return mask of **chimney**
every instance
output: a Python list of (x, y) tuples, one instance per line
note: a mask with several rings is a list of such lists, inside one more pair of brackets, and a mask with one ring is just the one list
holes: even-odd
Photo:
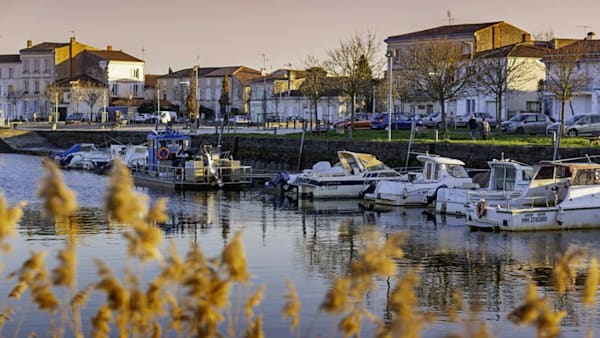
[(595, 33), (593, 32), (588, 32), (586, 37), (585, 40), (594, 40), (595, 38)]
[(522, 42), (530, 42), (531, 40), (531, 35), (529, 33), (525, 33), (523, 34), (522, 35)]
[(107, 45), (107, 49), (106, 47), (107, 51), (112, 51), (113, 49), (112, 45)]
[(27, 40), (27, 48), (31, 48), (32, 46), (32, 40)]

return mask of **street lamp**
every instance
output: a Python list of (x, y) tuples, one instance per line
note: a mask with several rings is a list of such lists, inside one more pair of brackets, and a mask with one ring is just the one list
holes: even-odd
[(388, 74), (388, 141), (391, 141), (392, 137), (391, 135), (392, 125), (392, 112), (393, 108), (392, 95), (392, 62), (395, 55), (395, 50), (387, 49), (386, 56), (388, 60), (387, 70)]

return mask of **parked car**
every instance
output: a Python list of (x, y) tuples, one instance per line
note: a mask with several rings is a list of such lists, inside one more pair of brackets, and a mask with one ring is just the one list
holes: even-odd
[[(566, 135), (570, 136), (587, 135), (591, 135), (600, 134), (600, 114), (591, 114), (589, 115), (574, 115), (570, 117), (565, 120), (565, 129)], [(547, 134), (551, 134), (553, 132), (558, 132), (561, 123), (558, 121), (547, 127), (546, 132)]]
[(425, 126), (429, 128), (439, 128), (441, 124), (442, 119), (442, 115), (440, 112), (436, 112), (428, 115), (422, 118), (423, 124)]
[(286, 119), (287, 122), (303, 122), (306, 120), (303, 117), (299, 116), (288, 116)]
[[(421, 119), (407, 116), (403, 114), (397, 113), (392, 113), (392, 123), (391, 121), (392, 130), (410, 130), (414, 121), (416, 126), (419, 127), (423, 126), (423, 123)], [(371, 129), (387, 129), (389, 121), (389, 113), (376, 113), (371, 121)]]
[(514, 116), (510, 119), (501, 123), (500, 131), (504, 133), (527, 134), (545, 134), (547, 127), (555, 121), (547, 115), (540, 113), (521, 113)]
[(476, 113), (461, 115), (457, 115), (454, 120), (455, 126), (458, 127), (466, 127), (470, 118), (474, 115), (479, 126), (485, 116), (486, 121), (492, 126), (496, 125), (497, 121), (495, 116), (487, 112), (476, 112)]
[[(371, 121), (369, 118), (368, 114), (364, 113), (355, 113), (354, 120), (354, 129), (371, 129)], [(349, 115), (345, 118), (337, 121), (333, 123), (334, 128), (335, 127), (343, 128), (347, 129), (351, 127), (351, 120)]]
[(248, 125), (250, 121), (249, 120), (247, 117), (248, 116), (240, 115), (233, 115), (229, 120), (230, 123), (238, 125)]
[(89, 116), (85, 116), (87, 115), (79, 112), (77, 112), (69, 115), (65, 118), (65, 122), (66, 124), (70, 124), (89, 121)]
[(134, 123), (147, 123), (154, 122), (155, 116), (151, 114), (147, 113), (139, 114), (135, 114), (133, 120)]

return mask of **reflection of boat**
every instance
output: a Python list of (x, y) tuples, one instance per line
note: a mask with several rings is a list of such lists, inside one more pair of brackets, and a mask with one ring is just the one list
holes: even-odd
[(532, 173), (533, 170), (531, 166), (512, 160), (494, 160), (487, 162), (490, 168), (489, 179), (487, 187), (479, 189), (457, 188), (438, 188), (435, 204), (436, 213), (465, 215), (466, 211), (466, 205), (472, 200), (476, 201), (484, 197), (489, 202), (497, 200), (505, 200), (519, 197), (528, 187), (531, 181)]
[(464, 167), (465, 163), (459, 160), (440, 156), (425, 154), (417, 155), (417, 159), (423, 163), (422, 171), (412, 181), (394, 181), (382, 180), (378, 182), (372, 194), (365, 195), (365, 198), (373, 199), (378, 204), (382, 204), (400, 206), (425, 206), (435, 201), (437, 189), (441, 187), (454, 188), (458, 187), (469, 188), (478, 187), (469, 176)]
[(374, 155), (347, 151), (338, 151), (339, 163), (333, 166), (327, 164), (329, 162), (321, 162), (318, 170), (313, 169), (297, 176), (295, 181), (299, 196), (315, 198), (359, 198), (365, 187), (372, 183), (383, 179), (392, 180), (407, 180), (407, 178), (396, 171), (390, 168), (377, 159)]
[(354, 213), (360, 213), (364, 210), (361, 204), (362, 200), (358, 199), (327, 200), (298, 199), (298, 209), (306, 212), (312, 214), (331, 214)]
[(531, 183), (531, 187), (521, 198), (499, 202), (494, 201), (490, 203), (483, 199), (476, 204), (469, 205), (467, 209), (467, 224), (473, 228), (478, 228), (511, 231), (554, 230), (592, 228), (600, 228), (600, 164), (594, 163), (578, 163), (559, 161), (541, 163)]
[(136, 183), (157, 185), (179, 189), (199, 189), (233, 187), (239, 187), (252, 183), (252, 168), (248, 166), (242, 166), (239, 160), (233, 160), (228, 152), (221, 152), (220, 147), (214, 147), (204, 144), (199, 155), (193, 154), (190, 149), (191, 143), (191, 136), (172, 130), (168, 129), (162, 132), (154, 131), (149, 134), (147, 139), (148, 145), (148, 155), (146, 165), (132, 167), (132, 174)]

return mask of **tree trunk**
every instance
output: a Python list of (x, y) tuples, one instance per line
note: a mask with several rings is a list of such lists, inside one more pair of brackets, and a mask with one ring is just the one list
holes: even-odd
[(318, 129), (320, 122), (318, 118), (318, 99), (314, 100), (313, 99), (314, 107), (314, 112), (315, 122), (317, 129)]
[(501, 93), (499, 93), (497, 97), (497, 102), (496, 121), (496, 132), (499, 133), (501, 129), (500, 127), (502, 120), (502, 116), (501, 118), (502, 112), (502, 102), (503, 94)]
[(352, 133), (354, 129), (355, 109), (356, 98), (356, 94), (354, 93), (352, 93), (351, 107), (351, 111), (350, 118), (351, 119), (350, 124), (350, 128), (348, 129), (349, 139), (352, 139)]
[(447, 118), (445, 108), (445, 101), (444, 99), (440, 99), (439, 104), (440, 102), (441, 112), (441, 117), (442, 121), (441, 126), (442, 126), (441, 135), (443, 139), (447, 139), (448, 137)]
[[(561, 136), (564, 136), (565, 134), (565, 104), (566, 104), (565, 100), (561, 100), (561, 115), (560, 132)], [(560, 144), (559, 145), (560, 147)]]

